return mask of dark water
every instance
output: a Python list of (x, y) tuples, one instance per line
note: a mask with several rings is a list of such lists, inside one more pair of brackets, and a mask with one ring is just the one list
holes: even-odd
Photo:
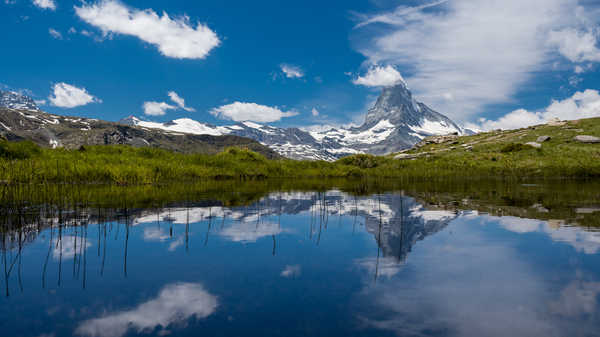
[[(110, 195), (115, 191), (78, 193), (87, 205), (60, 203), (56, 197), (43, 202), (36, 193), (32, 201), (15, 192), (8, 197), (21, 200), (11, 204), (4, 198), (1, 265), (0, 336), (273, 336), (600, 336), (600, 233), (597, 228), (600, 206), (597, 189), (589, 184), (558, 187), (529, 184), (482, 186), (472, 184), (458, 188), (437, 189), (419, 187), (355, 193), (334, 188), (318, 191), (266, 191), (250, 197), (234, 193), (235, 199), (208, 193), (183, 202), (164, 199), (155, 207), (125, 206), (112, 208), (91, 204), (97, 194)], [(140, 198), (147, 192), (134, 192)]]

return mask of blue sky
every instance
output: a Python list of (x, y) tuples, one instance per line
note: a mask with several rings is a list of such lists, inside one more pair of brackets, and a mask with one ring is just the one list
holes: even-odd
[(359, 123), (383, 86), (404, 78), (419, 100), (460, 122), (488, 128), (543, 120), (553, 116), (577, 118), (600, 114), (598, 63), (600, 59), (599, 1), (541, 0), (469, 1), (465, 0), (433, 1), (233, 1), (138, 1), (0, 0), (0, 28), (3, 33), (0, 57), (0, 82), (4, 89), (26, 90), (37, 100), (45, 100), (44, 110), (55, 113), (115, 120), (131, 115), (162, 121), (185, 117), (216, 124), (245, 119), (285, 126)]

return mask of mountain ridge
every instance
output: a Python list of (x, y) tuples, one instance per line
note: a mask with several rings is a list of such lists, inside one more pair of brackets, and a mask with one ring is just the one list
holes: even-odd
[(157, 129), (149, 129), (96, 119), (56, 115), (41, 111), (29, 97), (13, 93), (7, 95), (0, 90), (0, 97), (11, 97), (10, 102), (3, 100), (5, 104), (14, 108), (0, 105), (0, 138), (14, 141), (25, 140), (30, 140), (41, 146), (54, 148), (59, 147), (70, 149), (76, 149), (84, 145), (106, 145), (125, 144), (140, 147), (155, 147), (178, 152), (191, 153), (217, 153), (231, 146), (244, 147), (259, 153), (270, 159), (281, 158), (275, 151), (253, 140), (233, 135), (216, 136), (210, 135), (201, 135), (173, 132)]
[(361, 126), (348, 128), (334, 128), (323, 131), (310, 131), (299, 128), (282, 128), (246, 121), (224, 126), (217, 126), (187, 118), (182, 118), (163, 123), (145, 121), (133, 116), (120, 120), (125, 124), (187, 133), (221, 135), (230, 134), (253, 139), (271, 148), (283, 156), (294, 159), (322, 160), (333, 161), (348, 155), (365, 153), (383, 155), (407, 149), (429, 136), (454, 133), (461, 135), (465, 133), (463, 129), (447, 117), (433, 110), (423, 103), (416, 101), (404, 81), (384, 88), (376, 103), (366, 114), (365, 121)]

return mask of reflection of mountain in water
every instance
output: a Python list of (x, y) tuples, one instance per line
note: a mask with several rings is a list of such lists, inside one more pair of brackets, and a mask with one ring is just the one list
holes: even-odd
[(453, 212), (443, 211), (430, 211), (426, 210), (412, 198), (396, 195), (387, 195), (382, 197), (381, 203), (393, 213), (388, 217), (366, 216), (366, 227), (368, 231), (374, 235), (382, 252), (384, 257), (391, 257), (395, 258), (397, 262), (404, 262), (414, 245), (419, 241), (430, 235), (434, 234), (446, 227), (456, 216)]
[[(206, 222), (212, 225), (211, 229), (224, 239), (235, 242), (254, 242), (260, 238), (273, 236), (286, 231), (276, 223), (279, 216), (306, 213), (310, 214), (314, 227), (311, 233), (326, 229), (328, 224), (335, 217), (352, 217), (355, 222), (364, 223), (366, 230), (373, 235), (385, 257), (394, 257), (397, 262), (404, 261), (412, 246), (419, 240), (444, 228), (456, 215), (450, 211), (427, 211), (412, 198), (399, 195), (382, 195), (367, 197), (357, 197), (337, 191), (328, 192), (301, 192), (273, 193), (252, 205), (240, 207), (224, 207), (220, 202), (207, 200), (201, 202), (171, 205), (167, 208), (153, 209), (105, 209), (79, 208), (64, 210), (45, 205), (38, 209), (28, 208), (25, 216), (19, 212), (21, 224), (19, 230), (3, 232), (2, 248), (12, 249), (34, 240), (38, 233), (44, 229), (56, 226), (71, 227), (110, 223), (116, 223), (131, 226), (150, 223), (187, 224)], [(148, 232), (147, 241), (166, 241), (173, 235), (163, 231), (159, 235)], [(14, 219), (5, 216), (4, 223), (14, 224)]]

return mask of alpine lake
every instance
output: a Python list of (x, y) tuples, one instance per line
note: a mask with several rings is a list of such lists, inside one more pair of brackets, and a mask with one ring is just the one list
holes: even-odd
[(283, 181), (267, 180), (250, 182), (214, 181), (162, 186), (36, 185), (0, 186), (0, 336), (50, 337), (67, 336), (109, 337), (142, 336), (600, 336), (600, 181), (459, 181), (413, 182), (382, 180)]

